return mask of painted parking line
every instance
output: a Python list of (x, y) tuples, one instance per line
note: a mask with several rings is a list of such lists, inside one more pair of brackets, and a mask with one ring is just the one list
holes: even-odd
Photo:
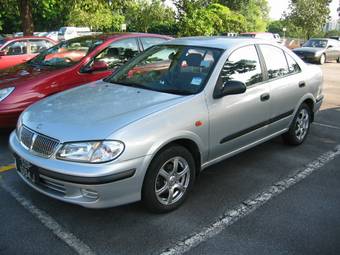
[(95, 252), (88, 246), (72, 233), (63, 227), (55, 220), (48, 214), (44, 211), (36, 207), (32, 202), (21, 195), (15, 190), (11, 187), (7, 185), (4, 181), (0, 179), (0, 187), (6, 191), (24, 207), (28, 211), (36, 218), (46, 227), (54, 233), (58, 238), (64, 242), (77, 253), (83, 255), (95, 255)]
[(340, 127), (332, 125), (324, 124), (316, 122), (313, 122), (314, 125), (320, 126), (333, 129), (340, 130)]
[(178, 255), (183, 254), (207, 240), (217, 235), (229, 226), (257, 209), (270, 200), (295, 184), (303, 180), (315, 171), (320, 169), (326, 164), (338, 156), (340, 156), (340, 145), (337, 145), (334, 150), (326, 152), (310, 163), (303, 169), (298, 170), (295, 174), (284, 179), (267, 188), (263, 192), (251, 197), (232, 209), (227, 211), (216, 221), (212, 224), (193, 234), (183, 240), (179, 241), (161, 253), (161, 255)]
[(0, 173), (15, 169), (15, 165), (13, 164), (9, 165), (3, 166), (0, 167)]

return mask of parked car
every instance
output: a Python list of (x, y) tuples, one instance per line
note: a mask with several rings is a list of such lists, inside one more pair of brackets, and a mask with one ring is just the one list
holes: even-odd
[(0, 74), (0, 128), (9, 127), (14, 127), (20, 113), (29, 105), (45, 97), (76, 86), (103, 78), (111, 74), (113, 70), (126, 62), (138, 53), (154, 44), (162, 42), (172, 38), (166, 36), (150, 34), (124, 33), (122, 33), (92, 36), (77, 38), (68, 41), (64, 41), (49, 49), (42, 52), (36, 57), (27, 63), (3, 70)]
[(26, 62), (34, 57), (42, 51), (51, 47), (57, 43), (49, 38), (45, 37), (25, 36), (26, 37), (5, 38), (0, 41), (0, 70), (14, 66)]
[(299, 57), (305, 61), (310, 62), (314, 62), (318, 63), (322, 65), (323, 64), (327, 61), (336, 60), (339, 64), (340, 62), (340, 42), (337, 41), (332, 39), (322, 38), (313, 38), (311, 39), (310, 39), (299, 48), (293, 49), (294, 53), (298, 55)]
[(55, 41), (59, 41), (58, 35), (58, 31), (51, 31), (47, 33), (46, 37), (50, 38)]
[(91, 31), (90, 28), (86, 27), (61, 27), (58, 32), (58, 37), (59, 41), (72, 39), (78, 37), (84, 36), (91, 35)]
[(279, 135), (289, 144), (298, 145), (304, 142), (309, 132), (311, 123), (322, 102), (322, 72), (318, 66), (307, 65), (287, 48), (264, 40), (220, 37), (198, 37), (177, 39), (154, 46), (130, 61), (116, 72), (105, 79), (63, 92), (45, 99), (29, 107), (20, 117), (16, 130), (10, 136), (10, 145), (14, 153), (19, 175), (27, 184), (44, 194), (60, 200), (92, 208), (110, 207), (137, 201), (142, 199), (149, 209), (158, 212), (167, 212), (180, 206), (188, 196), (200, 171), (209, 166)]

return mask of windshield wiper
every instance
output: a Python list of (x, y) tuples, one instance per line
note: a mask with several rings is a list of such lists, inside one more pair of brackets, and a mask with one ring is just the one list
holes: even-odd
[(110, 83), (122, 85), (127, 86), (138, 88), (146, 89), (149, 90), (154, 90), (154, 89), (144, 85), (135, 83), (121, 82), (107, 81), (105, 82), (110, 82)]
[(165, 93), (169, 93), (179, 95), (191, 95), (194, 93), (187, 91), (185, 91), (177, 89), (166, 89), (164, 90), (158, 90), (161, 92)]

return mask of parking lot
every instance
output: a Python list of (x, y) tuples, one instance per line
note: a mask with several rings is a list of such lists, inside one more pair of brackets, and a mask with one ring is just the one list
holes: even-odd
[(194, 191), (182, 207), (172, 213), (159, 215), (147, 212), (141, 204), (137, 203), (110, 209), (93, 210), (60, 202), (47, 197), (30, 188), (20, 180), (13, 168), (13, 159), (7, 145), (8, 133), (1, 134), (0, 141), (0, 254), (166, 254), (339, 254), (340, 246), (340, 203), (340, 175), (339, 171), (340, 159), (340, 64), (328, 63), (322, 66), (325, 80), (324, 88), (325, 100), (312, 128), (310, 135), (302, 146), (292, 147), (283, 144), (280, 138), (275, 139), (207, 169), (202, 173), (195, 186)]

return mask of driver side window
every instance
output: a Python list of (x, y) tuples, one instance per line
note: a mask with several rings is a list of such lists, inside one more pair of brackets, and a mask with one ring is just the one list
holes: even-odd
[(20, 55), (27, 54), (27, 41), (18, 41), (11, 43), (5, 47), (4, 52), (9, 56)]
[(139, 53), (137, 42), (135, 38), (128, 38), (111, 43), (107, 48), (94, 58), (94, 62), (100, 61), (105, 63), (109, 66), (109, 70), (120, 66), (124, 64), (133, 57)]

